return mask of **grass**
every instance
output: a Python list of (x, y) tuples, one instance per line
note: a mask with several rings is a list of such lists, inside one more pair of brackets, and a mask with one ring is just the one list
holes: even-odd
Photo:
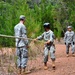
[[(17, 56), (15, 55), (15, 50), (17, 50), (15, 48), (2, 48), (0, 50), (1, 53), (0, 53), (0, 65), (2, 68), (5, 67), (7, 73), (8, 72), (11, 75), (11, 74), (16, 73), (16, 70), (15, 69), (17, 69)], [(36, 58), (41, 55), (43, 49), (43, 43), (36, 42), (36, 43), (32, 42), (30, 43), (30, 48), (28, 49), (28, 52), (29, 52), (29, 62), (30, 64), (28, 64), (28, 66), (29, 68), (28, 69), (30, 69), (30, 66), (32, 68), (34, 67), (33, 65), (31, 66), (32, 63), (33, 63), (33, 60), (35, 64), (37, 62), (37, 59)], [(10, 50), (12, 50), (10, 51)], [(16, 68), (14, 69), (14, 68)], [(5, 72), (3, 71), (3, 72)], [(5, 50), (5, 51), (4, 51)], [(5, 53), (4, 53), (5, 52)], [(11, 52), (12, 52), (12, 53)]]

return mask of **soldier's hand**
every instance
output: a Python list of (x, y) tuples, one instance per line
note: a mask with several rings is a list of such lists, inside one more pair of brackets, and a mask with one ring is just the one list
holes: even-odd
[(73, 41), (73, 46), (75, 44)]
[(35, 42), (38, 40), (36, 39), (32, 40)]
[(65, 44), (66, 46), (66, 41)]
[(45, 41), (45, 44), (50, 44), (50, 40), (49, 39), (46, 43)]
[(26, 46), (28, 48), (31, 46), (28, 46), (30, 45)]
[(45, 42), (45, 45), (47, 45), (47, 42)]

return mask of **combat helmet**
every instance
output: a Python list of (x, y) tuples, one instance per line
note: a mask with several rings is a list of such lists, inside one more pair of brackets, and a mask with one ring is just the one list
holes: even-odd
[(43, 24), (44, 28), (50, 28), (50, 23), (45, 23)]

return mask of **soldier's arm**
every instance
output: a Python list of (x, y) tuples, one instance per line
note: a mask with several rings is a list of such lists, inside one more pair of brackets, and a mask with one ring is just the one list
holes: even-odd
[(44, 36), (44, 32), (43, 34), (36, 38), (38, 40), (42, 40)]
[(42, 40), (44, 36), (44, 33), (38, 37), (35, 39), (34, 38), (34, 42), (36, 42), (36, 40)]
[(73, 44), (75, 44), (75, 34), (74, 32), (73, 39)]
[(67, 36), (65, 32), (64, 39), (65, 45), (66, 43)]
[(26, 45), (28, 45), (28, 41), (27, 36), (26, 27), (24, 27), (26, 26), (22, 27), (21, 31), (22, 29), (22, 37), (26, 38), (25, 39), (24, 41)]

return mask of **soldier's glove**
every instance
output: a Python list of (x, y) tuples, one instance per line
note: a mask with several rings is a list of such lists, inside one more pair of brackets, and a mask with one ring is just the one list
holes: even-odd
[(34, 43), (38, 40), (36, 39), (32, 40), (34, 41)]
[(73, 46), (75, 44), (73, 41)]
[(28, 44), (26, 47), (27, 49), (31, 47), (29, 46)]
[(66, 46), (66, 41), (65, 44)]
[(55, 51), (52, 52), (55, 53)]

